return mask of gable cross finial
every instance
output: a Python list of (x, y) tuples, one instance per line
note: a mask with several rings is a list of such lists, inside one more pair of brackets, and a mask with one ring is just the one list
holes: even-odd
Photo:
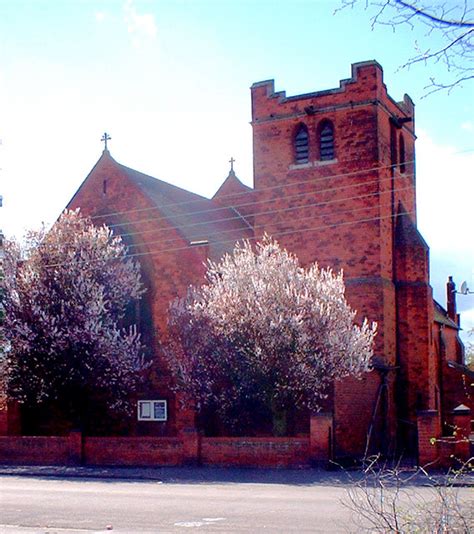
[(235, 160), (232, 156), (231, 159), (229, 161), (230, 165), (231, 163), (231, 167), (230, 171), (231, 173), (234, 172), (233, 163), (234, 165)]
[(112, 139), (111, 138), (107, 132), (104, 132), (103, 137), (102, 135), (101, 141), (104, 142), (104, 150), (106, 151), (108, 150), (107, 146), (107, 142)]

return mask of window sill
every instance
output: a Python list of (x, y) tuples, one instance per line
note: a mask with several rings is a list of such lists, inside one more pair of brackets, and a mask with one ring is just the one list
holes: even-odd
[(289, 167), (289, 171), (293, 170), (306, 169), (313, 167), (317, 167), (329, 165), (334, 164), (338, 162), (337, 158), (329, 160), (317, 160), (313, 162), (310, 162), (302, 164), (290, 164)]
[(293, 164), (289, 165), (289, 170), (294, 170), (311, 168), (313, 165), (312, 161), (307, 163), (297, 164)]
[(314, 166), (316, 167), (334, 164), (338, 162), (337, 158), (333, 158), (335, 159), (327, 160), (320, 160), (314, 161)]

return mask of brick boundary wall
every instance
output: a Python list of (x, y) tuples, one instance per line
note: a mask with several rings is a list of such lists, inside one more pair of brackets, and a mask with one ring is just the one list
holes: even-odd
[(297, 468), (312, 465), (327, 465), (332, 456), (332, 414), (318, 414), (311, 417), (311, 429), (309, 435), (301, 437), (203, 437), (193, 427), (187, 427), (180, 432), (177, 437), (84, 437), (78, 432), (73, 432), (67, 437), (19, 436), (0, 436), (0, 464), (47, 465), (158, 466), (173, 466), (195, 464), (222, 466), (282, 468), (290, 467)]
[(310, 455), (310, 438), (266, 438), (244, 437), (238, 438), (230, 437), (216, 437), (214, 438), (201, 438), (201, 464), (209, 466), (269, 467), (285, 468), (292, 467), (305, 467), (309, 465)]
[(23, 436), (0, 436), (0, 463), (7, 465), (74, 465), (80, 462), (81, 454), (81, 445), (77, 443), (77, 436), (75, 432), (68, 436), (63, 437)]
[[(303, 437), (203, 437), (197, 432), (182, 433), (177, 437), (84, 437), (78, 432), (73, 432), (68, 436), (0, 436), (0, 465), (67, 465), (128, 466), (178, 466), (192, 463), (196, 465), (275, 468), (300, 468), (312, 465), (327, 466), (332, 457), (332, 420), (326, 413), (312, 419), (311, 434)], [(460, 406), (453, 412), (456, 434), (451, 436), (441, 436), (439, 413), (435, 411), (419, 412), (418, 417), (418, 427), (419, 465), (438, 468), (451, 466), (468, 459), (469, 455), (470, 410)]]
[(434, 410), (420, 411), (417, 415), (418, 447), (418, 465), (431, 468), (443, 468), (458, 467), (469, 460), (470, 451), (471, 411), (466, 405), (460, 405), (452, 411), (452, 435), (442, 436), (440, 413)]
[(180, 438), (166, 437), (157, 438), (151, 437), (85, 437), (83, 441), (83, 449), (82, 464), (87, 465), (141, 466), (157, 465), (162, 466), (175, 466), (183, 464), (183, 442)]
[(78, 433), (74, 433), (67, 437), (19, 436), (0, 436), (0, 464), (33, 465), (82, 465), (109, 466), (177, 466), (191, 463), (203, 465), (282, 468), (289, 467), (304, 467), (310, 465), (310, 438), (273, 438), (235, 437), (213, 438), (200, 437), (195, 457), (191, 458), (183, 438), (128, 437), (83, 437)]

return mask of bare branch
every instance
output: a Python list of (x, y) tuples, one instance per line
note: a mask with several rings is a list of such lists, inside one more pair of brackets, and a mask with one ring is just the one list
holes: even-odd
[[(432, 14), (423, 9), (419, 8), (412, 4), (403, 0), (394, 0), (396, 4), (400, 5), (402, 7), (407, 9), (413, 13), (413, 16), (419, 16), (427, 19), (433, 22), (438, 23), (442, 25), (460, 27), (474, 27), (474, 22), (470, 21), (457, 20), (451, 19), (445, 19)], [(388, 4), (391, 0), (388, 0)]]
[(346, 498), (341, 502), (354, 513), (353, 520), (359, 532), (386, 532), (401, 533), (416, 532), (429, 534), (454, 532), (465, 533), (471, 532), (474, 518), (472, 502), (461, 494), (460, 489), (465, 478), (469, 479), (472, 474), (472, 457), (458, 469), (434, 476), (422, 467), (415, 470), (406, 470), (398, 463), (393, 467), (388, 467), (386, 463), (379, 464), (371, 459), (362, 479), (356, 481), (348, 488)]
[[(426, 29), (425, 38), (426, 44), (415, 42), (416, 55), (408, 59), (400, 68), (408, 68), (419, 63), (430, 64), (444, 64), (446, 70), (454, 77), (450, 83), (432, 80), (424, 89), (429, 89), (425, 96), (437, 91), (445, 90), (449, 92), (474, 77), (474, 8), (470, 4), (468, 0), (464, 0), (447, 4), (435, 0), (423, 2), (403, 0), (359, 0), (367, 10), (374, 10), (370, 19), (372, 30), (377, 26), (388, 26), (395, 32), (398, 27), (405, 26), (415, 29), (417, 24), (423, 24)], [(341, 10), (348, 7), (352, 8), (359, 4), (358, 0), (342, 0)], [(433, 39), (436, 39), (436, 46), (429, 46)]]

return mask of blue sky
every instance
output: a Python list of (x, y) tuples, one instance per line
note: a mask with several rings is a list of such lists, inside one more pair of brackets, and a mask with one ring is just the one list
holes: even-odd
[[(252, 158), (249, 86), (254, 82), (274, 77), (277, 90), (286, 90), (289, 95), (334, 87), (349, 76), (352, 62), (375, 59), (382, 64), (389, 93), (399, 101), (407, 92), (416, 103), (418, 224), (431, 248), (432, 281), (437, 299), (445, 304), (444, 283), (450, 273), (474, 289), (474, 241), (472, 233), (474, 146), (474, 82), (448, 93), (437, 93), (423, 99), (430, 76), (446, 77), (442, 65), (419, 65), (408, 70), (398, 68), (415, 53), (415, 41), (425, 48), (437, 45), (439, 35), (426, 36), (425, 26), (398, 28), (396, 32), (387, 27), (370, 28), (371, 11), (365, 11), (363, 0), (357, 8), (334, 12), (340, 5), (339, 0), (273, 1), (55, 0), (0, 0), (0, 192), (4, 198), (1, 226), (7, 235), (20, 234), (24, 228), (54, 221), (101, 154), (100, 135), (106, 130), (113, 136), (109, 146), (114, 157), (121, 163), (205, 195), (213, 195), (228, 172), (230, 155), (236, 158), (236, 172), (246, 184), (252, 181)], [(474, 323), (474, 296), (458, 297), (465, 328)]]

